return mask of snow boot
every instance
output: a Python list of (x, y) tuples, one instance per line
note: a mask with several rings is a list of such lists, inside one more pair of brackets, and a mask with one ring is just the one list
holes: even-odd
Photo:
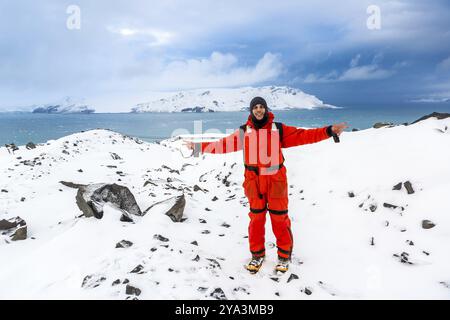
[(246, 267), (246, 268), (249, 272), (253, 274), (258, 272), (261, 267), (263, 262), (265, 258), (266, 257), (262, 256), (260, 257), (253, 257)]
[(275, 268), (275, 271), (278, 272), (284, 273), (288, 270), (289, 266), (289, 264), (290, 260), (286, 258), (278, 257), (278, 262)]

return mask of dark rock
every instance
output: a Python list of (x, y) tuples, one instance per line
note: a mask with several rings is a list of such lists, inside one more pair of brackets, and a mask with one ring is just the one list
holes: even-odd
[(208, 288), (204, 287), (198, 287), (197, 290), (198, 291), (202, 293), (206, 292)]
[(121, 240), (121, 241), (117, 243), (115, 248), (127, 248), (132, 246), (134, 244), (130, 241), (126, 240)]
[(106, 280), (106, 277), (95, 275), (88, 275), (83, 279), (81, 287), (84, 288), (95, 288), (99, 286), (100, 284)]
[(27, 237), (27, 226), (25, 220), (17, 216), (18, 217), (8, 219), (6, 220), (4, 219), (0, 220), (0, 230), (5, 230), (7, 231), (2, 234), (4, 234), (8, 235), (11, 239), (12, 241), (25, 240)]
[(372, 203), (369, 207), (369, 208), (371, 212), (375, 212), (377, 208), (377, 205), (373, 204)]
[(411, 123), (412, 124), (414, 124), (420, 121), (425, 120), (429, 118), (437, 118), (439, 120), (444, 119), (450, 117), (450, 113), (442, 113), (434, 112), (430, 114), (422, 117)]
[(139, 273), (145, 268), (140, 264), (138, 265), (131, 271), (129, 272), (132, 273)]
[(132, 295), (139, 296), (141, 294), (141, 290), (139, 288), (129, 285), (127, 285), (126, 288), (126, 294), (128, 295)]
[(84, 171), (81, 169), (79, 169), (78, 172), (82, 173)]
[(30, 142), (26, 144), (26, 149), (30, 150), (31, 149), (35, 149), (36, 147), (36, 145), (32, 142)]
[(392, 190), (401, 190), (402, 186), (402, 182), (399, 182), (399, 183), (393, 186)]
[(24, 197), (23, 197), (19, 200), (22, 202), (23, 202), (27, 199)]
[(205, 208), (205, 211), (213, 211), (211, 209), (207, 208)]
[(214, 269), (219, 268), (217, 269), (221, 269), (221, 267), (220, 263), (216, 260), (211, 258), (207, 258), (206, 260), (210, 261), (209, 266)]
[(112, 286), (119, 285), (121, 283), (120, 279), (115, 280), (112, 284)]
[(112, 151), (110, 154), (113, 160), (122, 160), (122, 158), (118, 155), (116, 153), (112, 153)]
[(270, 277), (270, 279), (276, 282), (279, 282), (280, 280), (280, 278), (276, 277)]
[(218, 199), (217, 195), (216, 197), (215, 195), (212, 199), (212, 201), (217, 201)]
[(428, 220), (423, 220), (422, 223), (422, 228), (425, 229), (430, 229), (434, 227), (435, 227), (435, 225), (432, 221)]
[(387, 126), (391, 126), (394, 124), (390, 123), (386, 123), (378, 122), (374, 124), (373, 127), (374, 128), (379, 129), (377, 128), (381, 128)]
[(170, 217), (173, 222), (182, 222), (182, 219), (186, 202), (184, 194), (184, 192), (181, 196), (177, 197), (175, 203), (165, 214), (166, 215)]
[(158, 234), (155, 234), (153, 238), (163, 242), (168, 242), (169, 240), (169, 239), (162, 236)]
[(208, 230), (204, 230), (200, 233), (205, 234), (210, 234), (210, 231)]
[(356, 128), (352, 128), (352, 130), (350, 131), (355, 132), (360, 130)]
[(231, 226), (228, 224), (224, 222), (224, 224), (223, 222), (221, 226), (226, 228), (230, 228)]
[(76, 202), (79, 208), (87, 218), (93, 216), (99, 219), (103, 218), (103, 207), (106, 202), (121, 210), (123, 214), (121, 220), (124, 221), (132, 221), (130, 214), (139, 216), (143, 215), (132, 193), (127, 187), (115, 184), (96, 184), (84, 186), (73, 184), (75, 186), (79, 186), (76, 198)]
[(6, 193), (8, 193), (8, 190), (4, 189), (1, 189), (1, 192)]
[(195, 184), (193, 188), (194, 192), (200, 191), (204, 191), (202, 188), (197, 185), (196, 186)]
[(400, 208), (402, 212), (403, 210), (404, 212), (404, 207), (400, 207), (392, 204), (387, 203), (383, 203), (383, 207), (390, 208), (388, 209), (393, 209)]
[(199, 255), (195, 255), (197, 256), (193, 259), (191, 260), (197, 262), (201, 259), (200, 258)]
[(409, 261), (409, 254), (407, 252), (403, 252), (399, 255), (400, 254), (395, 254), (392, 256), (399, 258), (399, 261), (402, 263), (408, 264), (412, 265), (413, 263)]
[(204, 219), (201, 219), (200, 217), (199, 221), (200, 223), (205, 224), (208, 222)]
[(406, 189), (408, 194), (413, 194), (415, 192), (410, 181), (406, 181), (405, 183), (404, 181), (404, 185)]
[(197, 241), (194, 241), (190, 243), (193, 245), (198, 246), (198, 245)]
[(287, 281), (287, 283), (288, 283), (293, 280), (299, 279), (299, 276), (293, 273), (289, 276), (289, 277)]
[(355, 194), (352, 192), (348, 192), (348, 196), (351, 198), (355, 197)]
[(209, 295), (215, 299), (220, 300), (227, 300), (227, 298), (225, 294), (221, 288), (215, 288), (213, 292)]
[(304, 294), (311, 295), (312, 294), (312, 290), (310, 288), (306, 287), (304, 291), (306, 293)]

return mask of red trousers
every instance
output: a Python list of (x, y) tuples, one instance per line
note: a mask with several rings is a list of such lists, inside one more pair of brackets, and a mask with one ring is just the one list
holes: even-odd
[(273, 232), (276, 238), (276, 242), (279, 256), (285, 258), (290, 258), (293, 247), (293, 239), (291, 229), (291, 222), (288, 216), (288, 193), (286, 171), (284, 166), (273, 174), (263, 174), (245, 169), (245, 179), (243, 185), (245, 193), (249, 201), (250, 209), (249, 215), (250, 219), (249, 229), (249, 238), (250, 250), (253, 256), (265, 256), (265, 230), (266, 214), (269, 210)]

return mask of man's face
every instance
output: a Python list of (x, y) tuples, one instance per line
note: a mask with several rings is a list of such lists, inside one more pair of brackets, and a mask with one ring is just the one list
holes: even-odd
[(258, 120), (262, 120), (266, 111), (266, 110), (262, 104), (258, 104), (253, 107), (252, 112), (256, 119)]

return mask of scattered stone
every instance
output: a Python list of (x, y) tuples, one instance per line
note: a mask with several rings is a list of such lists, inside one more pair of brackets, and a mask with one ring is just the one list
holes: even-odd
[(85, 217), (91, 217), (93, 216), (99, 219), (103, 218), (103, 206), (107, 203), (111, 204), (122, 212), (121, 221), (127, 222), (131, 222), (133, 221), (130, 214), (139, 216), (143, 215), (132, 193), (127, 187), (115, 184), (101, 184), (83, 185), (60, 181), (61, 183), (69, 187), (78, 188), (78, 191), (76, 197), (76, 202), (79, 208), (83, 213)]
[(206, 260), (210, 261), (209, 266), (213, 268), (214, 269), (219, 268), (217, 269), (221, 269), (221, 267), (220, 263), (216, 260), (211, 258), (207, 258)]
[(305, 286), (305, 291), (304, 289), (305, 294), (310, 295), (312, 294), (312, 290), (310, 288), (306, 287)]
[(355, 197), (355, 194), (352, 192), (348, 192), (348, 196), (351, 198)]
[(116, 153), (110, 152), (110, 154), (113, 160), (122, 160), (122, 158), (118, 155)]
[(206, 292), (208, 288), (204, 287), (198, 287), (197, 290), (198, 291), (202, 293), (205, 293)]
[(112, 284), (112, 286), (119, 285), (121, 283), (120, 279), (115, 280)]
[(145, 268), (140, 264), (138, 265), (131, 271), (129, 272), (132, 273), (141, 273), (141, 271)]
[(412, 124), (414, 124), (420, 121), (425, 120), (432, 117), (437, 118), (439, 120), (444, 119), (450, 117), (450, 113), (444, 113), (434, 112), (430, 114), (422, 117), (411, 123)]
[(134, 244), (130, 241), (126, 240), (121, 240), (121, 241), (117, 243), (115, 248), (127, 248), (132, 246)]
[(26, 240), (27, 236), (27, 225), (25, 221), (21, 218), (18, 215), (17, 217), (8, 219), (6, 220), (4, 219), (0, 220), (0, 230), (5, 230), (7, 231), (2, 234), (8, 235), (12, 241)]
[(377, 205), (375, 204), (371, 204), (369, 207), (369, 208), (371, 212), (375, 212), (377, 208)]
[(200, 217), (199, 221), (200, 223), (205, 224), (208, 222), (204, 219), (201, 219)]
[(231, 226), (228, 224), (224, 222), (224, 224), (223, 222), (221, 226), (226, 228), (230, 228)]
[(200, 233), (205, 234), (210, 234), (210, 231), (208, 230), (204, 230)]
[(218, 199), (217, 195), (216, 197), (215, 195), (212, 199), (212, 201), (217, 201)]
[(177, 197), (175, 203), (165, 214), (166, 215), (170, 217), (173, 222), (182, 222), (182, 219), (186, 202), (184, 194), (184, 192), (181, 196)]
[(393, 186), (392, 190), (401, 190), (402, 186), (402, 182), (399, 182), (399, 183)]
[(200, 191), (205, 192), (203, 189), (196, 184), (193, 188), (194, 192)]
[(126, 289), (126, 294), (128, 295), (132, 295), (139, 296), (141, 294), (141, 290), (138, 288), (127, 284)]
[(399, 258), (400, 262), (403, 263), (412, 265), (413, 263), (409, 261), (409, 254), (406, 252), (402, 252), (400, 255), (396, 254), (392, 255), (395, 257)]
[(430, 229), (434, 227), (435, 227), (435, 225), (432, 221), (428, 220), (422, 220), (422, 228), (425, 229)]
[(213, 211), (211, 209), (207, 208), (205, 208), (205, 211)]
[(198, 245), (197, 241), (194, 241), (190, 243), (193, 245), (198, 246)]
[(404, 181), (404, 185), (406, 189), (408, 194), (413, 194), (415, 192), (410, 181), (406, 181), (405, 183)]
[(299, 279), (299, 276), (293, 273), (289, 276), (289, 277), (287, 281), (287, 283), (288, 283), (293, 280)]
[(406, 240), (406, 243), (411, 246), (414, 246), (414, 242), (410, 240)]
[(276, 277), (270, 277), (270, 279), (276, 282), (279, 282), (280, 280), (280, 278)]
[(106, 277), (95, 275), (88, 275), (83, 279), (81, 287), (84, 288), (95, 288), (101, 285), (101, 283), (105, 281), (106, 279)]
[(82, 173), (84, 171), (81, 169), (79, 169), (78, 172)]
[(169, 240), (169, 239), (162, 236), (158, 234), (155, 234), (153, 238), (163, 242), (168, 242)]
[(426, 251), (422, 251), (425, 255), (429, 256), (430, 254), (430, 253)]
[(126, 284), (130, 282), (129, 279), (124, 279), (124, 282), (123, 280), (122, 284)]
[(4, 189), (1, 189), (1, 192), (6, 193), (8, 193), (8, 190)]
[(376, 129), (388, 126), (392, 126), (394, 124), (392, 123), (386, 123), (378, 122), (374, 124), (373, 127), (373, 128), (377, 128)]
[(401, 206), (401, 207), (391, 204), (387, 203), (383, 203), (383, 207), (390, 208), (388, 209), (393, 209), (400, 208), (402, 212), (403, 210), (404, 212), (404, 207)]
[(19, 200), (22, 202), (23, 202), (27, 199), (24, 197), (23, 197)]
[(374, 238), (375, 237), (371, 237), (371, 241), (370, 245), (373, 246), (375, 245)]
[(36, 147), (36, 145), (32, 142), (30, 142), (26, 144), (26, 149), (28, 150), (35, 149)]
[(193, 259), (191, 260), (197, 262), (201, 259), (200, 258), (199, 255), (195, 255), (197, 256)]
[(212, 297), (218, 300), (227, 300), (227, 298), (225, 294), (221, 288), (215, 288), (213, 292), (209, 295)]

